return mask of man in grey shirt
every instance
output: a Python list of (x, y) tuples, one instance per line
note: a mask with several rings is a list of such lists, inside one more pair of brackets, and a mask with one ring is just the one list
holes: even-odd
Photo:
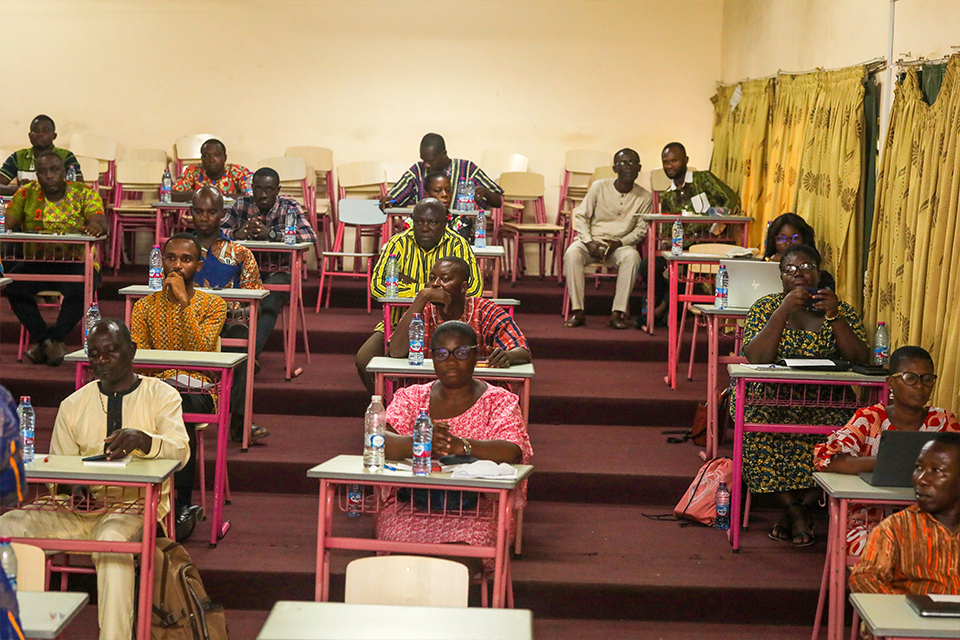
[(595, 181), (574, 214), (573, 226), (577, 236), (564, 254), (564, 269), (571, 302), (572, 317), (564, 323), (564, 327), (578, 327), (586, 324), (584, 305), (584, 270), (587, 265), (599, 265), (617, 267), (616, 291), (609, 325), (617, 330), (630, 327), (628, 309), (629, 298), (635, 282), (640, 258), (635, 246), (646, 236), (647, 224), (639, 215), (652, 212), (652, 198), (650, 192), (635, 183), (641, 168), (640, 158), (636, 151), (628, 148), (615, 153), (613, 168), (618, 177)]

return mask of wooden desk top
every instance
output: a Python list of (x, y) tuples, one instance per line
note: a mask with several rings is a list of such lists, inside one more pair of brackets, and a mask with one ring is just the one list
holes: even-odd
[(89, 601), (88, 593), (47, 591), (42, 592), (18, 591), (16, 595), (18, 601), (22, 630), (27, 638), (35, 638), (44, 640), (57, 638)]
[(744, 377), (754, 379), (789, 380), (816, 382), (842, 382), (857, 385), (867, 384), (876, 385), (885, 383), (885, 376), (872, 376), (846, 371), (806, 371), (778, 365), (752, 365), (765, 367), (764, 369), (756, 370), (741, 364), (731, 364), (726, 367), (731, 378), (739, 378)]
[(874, 487), (856, 475), (822, 472), (814, 472), (813, 477), (816, 483), (824, 489), (830, 497), (844, 499), (877, 500), (890, 500), (896, 502), (902, 501), (911, 503), (915, 501), (914, 488), (892, 487)]
[[(255, 290), (251, 289), (228, 288), (218, 289), (197, 287), (196, 290), (202, 291), (211, 294), (216, 295), (226, 300), (237, 301), (242, 301), (261, 300), (269, 295), (271, 291), (264, 289)], [(126, 296), (132, 296), (145, 297), (159, 291), (151, 289), (146, 285), (130, 285), (120, 289), (119, 294)]]
[(706, 315), (719, 315), (737, 318), (748, 316), (749, 308), (735, 308), (717, 309), (713, 304), (695, 304), (691, 306), (700, 312)]
[[(184, 367), (236, 368), (246, 360), (248, 354), (239, 352), (208, 352), (165, 350), (138, 349), (134, 358), (134, 365), (148, 366), (153, 365), (173, 368)], [(68, 362), (88, 362), (88, 358), (82, 349), (69, 354), (63, 359)]]
[(672, 214), (651, 213), (647, 214), (640, 214), (640, 218), (649, 222), (665, 222), (672, 223), (678, 219), (683, 223), (710, 223), (714, 222), (721, 223), (749, 223), (755, 220), (750, 216), (737, 215), (723, 216), (712, 216), (701, 214)]
[[(361, 455), (339, 455), (308, 470), (307, 476), (311, 478), (367, 482), (375, 479), (377, 483), (388, 484), (408, 484), (413, 482), (447, 487), (501, 489), (513, 489), (533, 472), (533, 465), (513, 465), (518, 471), (517, 478), (486, 479), (474, 478), (452, 478), (452, 472), (442, 472), (432, 473), (428, 476), (414, 476), (412, 471), (393, 471), (386, 469), (379, 472), (371, 472), (364, 469)], [(387, 464), (392, 464), (389, 460)]]
[(288, 252), (297, 251), (304, 251), (314, 246), (314, 244), (309, 242), (299, 242), (289, 245), (281, 241), (277, 242), (243, 240), (245, 241), (235, 241), (240, 245), (244, 246), (253, 251), (284, 251)]
[[(434, 375), (433, 359), (425, 358), (423, 365), (410, 365), (406, 357), (402, 358), (394, 358), (381, 356), (373, 358), (367, 366), (367, 370), (372, 373), (403, 374), (417, 374)], [(533, 363), (528, 363), (504, 368), (477, 367), (474, 372), (474, 376), (478, 379), (491, 378), (515, 378), (519, 379), (536, 377)]]
[(906, 600), (906, 596), (900, 595), (854, 593), (850, 595), (850, 601), (860, 614), (861, 618), (875, 635), (884, 637), (917, 638), (960, 639), (960, 619), (941, 617), (923, 617), (917, 614)]
[(109, 467), (105, 466), (88, 466), (83, 464), (81, 456), (51, 455), (42, 454), (38, 452), (33, 463), (24, 464), (26, 477), (30, 479), (103, 482), (105, 484), (112, 482), (159, 483), (164, 481), (176, 471), (179, 466), (179, 461), (164, 459), (146, 459), (134, 457), (126, 466)]
[(107, 236), (90, 236), (82, 234), (47, 234), (16, 232), (0, 233), (0, 241), (26, 241), (44, 243), (74, 243), (99, 242), (107, 240)]
[(0, 289), (1, 289), (8, 285), (12, 282), (12, 278), (2, 277), (4, 278), (0, 278)]

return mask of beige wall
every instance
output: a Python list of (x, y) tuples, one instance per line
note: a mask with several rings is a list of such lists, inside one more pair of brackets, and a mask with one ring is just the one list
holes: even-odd
[[(725, 0), (723, 15), (722, 56), (722, 81), (729, 82), (775, 74), (779, 70), (797, 72), (819, 67), (832, 68), (848, 66), (887, 55), (889, 2), (885, 0)], [(938, 58), (951, 53), (951, 46), (960, 46), (960, 0), (899, 0), (896, 5), (894, 61), (904, 54), (909, 58)]]
[[(625, 145), (638, 149), (647, 169), (656, 166), (662, 144), (675, 138), (687, 143), (693, 165), (707, 166), (711, 151), (711, 94), (719, 74), (723, 0), (408, 0), (0, 0), (0, 86), (5, 88), (0, 128), (0, 143), (25, 142), (30, 118), (43, 111), (56, 119), (59, 132), (83, 131), (114, 136), (125, 146), (170, 148), (178, 135), (210, 131), (224, 137), (231, 160), (253, 166), (258, 159), (281, 154), (287, 146), (307, 144), (331, 147), (337, 164), (368, 158), (413, 163), (421, 136), (431, 129), (445, 136), (451, 155), (479, 160), (483, 149), (500, 149), (529, 155), (532, 169), (547, 176), (549, 209), (556, 210), (556, 191), (566, 149), (593, 148), (612, 152)], [(437, 34), (425, 35), (433, 24), (443, 27)]]

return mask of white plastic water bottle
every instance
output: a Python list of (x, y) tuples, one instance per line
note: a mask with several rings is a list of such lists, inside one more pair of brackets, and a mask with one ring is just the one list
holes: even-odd
[(352, 484), (348, 486), (347, 505), (347, 516), (353, 518), (360, 517), (363, 509), (363, 488), (358, 484)]
[(369, 471), (381, 471), (384, 465), (385, 431), (386, 418), (381, 396), (374, 395), (366, 411), (364, 421), (364, 441), (363, 464), (365, 469)]
[(678, 218), (674, 223), (672, 229), (672, 239), (671, 252), (673, 256), (681, 256), (683, 252), (683, 226)]
[(5, 218), (6, 202), (0, 199), (0, 233), (6, 233)]
[(883, 367), (887, 367), (889, 355), (889, 334), (885, 322), (880, 321), (878, 325), (875, 336), (874, 347), (874, 365)]
[(729, 280), (729, 276), (725, 266), (721, 264), (718, 269), (715, 282), (715, 309), (726, 309), (728, 306)]
[(67, 182), (75, 182), (77, 178), (77, 173), (75, 165), (70, 165), (66, 170), (66, 176), (65, 178)]
[(398, 257), (392, 254), (388, 257), (384, 273), (385, 287), (385, 294), (387, 298), (394, 298), (398, 297), (399, 291), (398, 285), (399, 281), (399, 270)]
[(473, 211), (475, 207), (475, 184), (470, 180), (460, 180), (458, 186), (456, 195), (455, 210), (460, 211)]
[(161, 290), (163, 278), (162, 273), (162, 255), (159, 245), (154, 245), (151, 252), (149, 260), (148, 285), (151, 290), (157, 291)]
[(10, 586), (13, 591), (17, 591), (17, 559), (11, 543), (11, 538), (4, 537), (0, 539), (0, 564), (7, 577)]
[(17, 409), (18, 416), (23, 444), (23, 459), (24, 463), (33, 463), (35, 456), (34, 444), (35, 424), (35, 413), (31, 403), (31, 396), (22, 396), (20, 404)]
[(478, 210), (475, 226), (474, 247), (478, 249), (484, 248), (487, 246), (486, 239), (486, 225), (485, 212), (482, 210)]
[(433, 424), (426, 410), (421, 410), (414, 426), (413, 441), (413, 461), (412, 466), (414, 475), (429, 475), (431, 471), (432, 437), (433, 433)]
[(286, 215), (284, 232), (283, 236), (285, 245), (291, 245), (296, 244), (296, 221), (295, 214), (289, 210)]
[(172, 188), (173, 184), (172, 177), (168, 168), (166, 168), (162, 176), (160, 191), (160, 201), (163, 203), (172, 203)]
[(715, 494), (716, 512), (714, 527), (721, 530), (728, 530), (730, 527), (730, 501), (731, 499), (730, 492), (725, 483), (721, 482)]
[(95, 325), (101, 321), (101, 315), (96, 302), (94, 302), (87, 311), (84, 318), (84, 349), (85, 355), (89, 355), (88, 342), (89, 335)]
[(421, 314), (415, 314), (409, 326), (409, 344), (408, 361), (410, 365), (415, 366), (423, 365), (424, 359), (424, 343), (425, 331), (424, 322)]

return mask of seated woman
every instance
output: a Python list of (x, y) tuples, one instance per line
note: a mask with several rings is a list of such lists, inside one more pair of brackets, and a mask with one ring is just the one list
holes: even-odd
[[(432, 450), (434, 458), (450, 455), (468, 455), (495, 462), (528, 463), (532, 456), (532, 449), (522, 417), (517, 396), (499, 387), (474, 379), (473, 374), (477, 361), (477, 334), (467, 323), (449, 320), (438, 327), (431, 338), (431, 349), (437, 380), (431, 383), (410, 386), (398, 390), (387, 410), (386, 458), (396, 460), (412, 457), (413, 428), (420, 411), (427, 410), (434, 423)], [(377, 525), (377, 538), (408, 542), (453, 543), (490, 546), (496, 543), (497, 523), (495, 518), (483, 519), (453, 516), (431, 517), (399, 511), (395, 496), (391, 496), (387, 505), (380, 513)], [(493, 513), (492, 502), (485, 499), (481, 501), (481, 513)], [(523, 498), (519, 496), (515, 507), (523, 507)]]
[[(767, 295), (756, 301), (748, 313), (743, 340), (743, 355), (752, 363), (772, 363), (781, 358), (801, 357), (840, 358), (853, 362), (866, 363), (870, 354), (861, 320), (849, 304), (839, 301), (833, 290), (821, 288), (814, 294), (807, 290), (815, 287), (820, 279), (820, 254), (814, 247), (795, 243), (785, 250), (779, 262), (784, 293)], [(809, 509), (819, 498), (812, 477), (813, 448), (823, 437), (815, 434), (796, 434), (751, 432), (744, 435), (743, 474), (750, 491), (754, 493), (773, 493), (786, 512), (768, 534), (775, 540), (791, 541), (795, 546), (807, 546), (815, 542)], [(785, 424), (840, 425), (850, 420), (851, 412), (844, 409), (780, 406), (748, 406), (744, 415), (747, 422)], [(827, 386), (819, 392), (822, 397), (844, 393), (844, 387)]]
[[(814, 466), (816, 470), (848, 474), (873, 471), (877, 452), (884, 430), (939, 432), (944, 431), (960, 431), (960, 423), (948, 409), (926, 406), (937, 378), (930, 354), (921, 347), (905, 346), (894, 351), (889, 360), (890, 376), (886, 377), (890, 393), (888, 405), (878, 404), (858, 410), (846, 426), (830, 435), (825, 442), (816, 445), (814, 452)], [(852, 504), (849, 512), (847, 533), (848, 553), (859, 556), (863, 550), (868, 532), (888, 514), (883, 507)]]
[[(453, 196), (453, 191), (450, 179), (445, 173), (437, 171), (427, 173), (424, 177), (423, 181), (424, 193), (424, 198), (437, 198), (444, 206), (448, 212), (448, 226), (455, 230), (452, 219), (449, 214)], [(412, 217), (406, 217), (403, 221), (403, 225), (401, 231), (408, 229), (412, 226)]]
[[(808, 246), (815, 247), (815, 233), (812, 227), (800, 216), (791, 212), (780, 215), (768, 225), (766, 239), (764, 245), (763, 260), (768, 261), (779, 262), (786, 249), (795, 244), (803, 244)], [(829, 272), (821, 271), (819, 287), (836, 290), (835, 280)]]

